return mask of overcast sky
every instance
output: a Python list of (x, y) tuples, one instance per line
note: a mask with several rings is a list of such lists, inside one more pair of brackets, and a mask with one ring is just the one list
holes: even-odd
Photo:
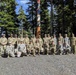
[(19, 4), (16, 8), (16, 12), (18, 15), (18, 11), (21, 5), (23, 7), (23, 11), (24, 9), (26, 14), (27, 14), (26, 10), (28, 7), (27, 2), (29, 2), (29, 0), (17, 0), (15, 1)]

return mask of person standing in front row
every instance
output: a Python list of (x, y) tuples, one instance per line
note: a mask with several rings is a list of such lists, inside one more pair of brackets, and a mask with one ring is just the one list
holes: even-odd
[(60, 32), (59, 34), (58, 41), (61, 42), (62, 46), (64, 42), (64, 39), (62, 35), (61, 34)]
[(72, 51), (70, 51), (74, 54), (76, 54), (76, 38), (73, 33), (71, 39), (71, 43)]
[(6, 50), (7, 40), (7, 38), (5, 36), (5, 35), (4, 33), (0, 39), (0, 57), (2, 54), (3, 56)]
[(57, 44), (57, 38), (55, 34), (53, 36), (54, 41), (53, 39), (55, 46), (55, 51), (54, 51), (56, 54)]
[(67, 35), (66, 33), (64, 39), (64, 43), (71, 45), (70, 44), (70, 40), (68, 36)]
[(9, 43), (14, 47), (15, 42), (13, 41), (15, 41), (13, 35), (14, 34), (10, 34), (10, 37), (8, 39), (8, 45)]
[(29, 38), (27, 34), (26, 33), (24, 40), (24, 42), (26, 46), (27, 53), (28, 53), (27, 46), (28, 48), (29, 42)]
[(40, 49), (39, 47), (40, 50), (40, 53), (44, 54), (43, 43), (43, 41), (40, 34), (39, 37), (37, 39), (39, 42)]

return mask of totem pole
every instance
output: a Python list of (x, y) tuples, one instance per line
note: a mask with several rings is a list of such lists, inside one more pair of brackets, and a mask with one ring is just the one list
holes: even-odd
[(37, 28), (36, 37), (38, 38), (40, 34), (40, 0), (37, 0)]

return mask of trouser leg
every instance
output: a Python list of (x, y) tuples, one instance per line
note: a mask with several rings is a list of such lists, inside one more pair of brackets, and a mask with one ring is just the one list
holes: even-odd
[(23, 56), (27, 55), (26, 49), (25, 48), (22, 52)]
[(17, 57), (20, 57), (22, 53), (23, 52), (17, 52)]
[(40, 49), (38, 47), (37, 51), (38, 49), (38, 55), (40, 55)]
[(74, 45), (70, 46), (72, 47), (71, 51), (74, 55), (75, 51), (75, 46)]
[(1, 46), (0, 53), (0, 55), (4, 55), (6, 50), (6, 46)]
[(27, 53), (29, 56), (31, 52), (29, 48), (27, 49)]
[(33, 51), (33, 55), (35, 56), (35, 49), (31, 50)]
[(9, 54), (11, 57), (15, 57), (15, 56), (14, 52), (10, 52)]

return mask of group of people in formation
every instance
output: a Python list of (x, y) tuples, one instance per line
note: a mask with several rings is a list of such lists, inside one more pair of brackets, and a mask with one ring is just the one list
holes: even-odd
[(57, 35), (50, 36), (49, 34), (45, 34), (45, 35), (42, 39), (40, 35), (39, 36), (37, 39), (35, 36), (32, 36), (30, 39), (26, 33), (26, 36), (25, 37), (19, 36), (21, 37), (17, 37), (16, 33), (13, 37), (13, 34), (10, 34), (10, 36), (8, 39), (4, 36), (6, 35), (4, 33), (0, 39), (0, 56), (12, 57), (16, 57), (29, 56), (34, 56), (42, 54), (43, 55), (52, 55), (50, 54), (57, 55), (61, 55), (59, 54), (63, 55), (68, 54), (72, 54), (70, 53), (75, 54), (76, 52), (76, 38), (73, 33), (71, 37), (66, 36), (68, 35), (66, 34), (64, 34), (64, 38), (61, 34), (60, 32), (58, 37), (55, 36)]

